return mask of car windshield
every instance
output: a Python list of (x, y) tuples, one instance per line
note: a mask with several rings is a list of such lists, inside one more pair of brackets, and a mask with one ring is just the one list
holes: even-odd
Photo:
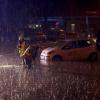
[(70, 42), (68, 41), (57, 41), (59, 42), (55, 42), (52, 46), (52, 47), (56, 47), (61, 48), (65, 45), (70, 44)]
[[(76, 44), (81, 46), (86, 46), (86, 45), (88, 46), (92, 44), (92, 41), (89, 40), (81, 40), (81, 41), (77, 41), (77, 42), (74, 41), (59, 41), (54, 43), (51, 47), (58, 47), (58, 48), (62, 48), (65, 45), (69, 47), (72, 46), (72, 44), (75, 46), (75, 43), (77, 43), (78, 42), (78, 44)], [(75, 43), (74, 43), (75, 42)], [(74, 43), (74, 44), (73, 43)]]
[(54, 45), (57, 47), (62, 47), (64, 44), (64, 42), (59, 42)]

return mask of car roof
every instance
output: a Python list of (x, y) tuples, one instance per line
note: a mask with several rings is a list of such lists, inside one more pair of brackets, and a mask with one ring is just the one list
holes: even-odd
[(82, 38), (84, 39), (68, 39), (62, 40), (55, 42), (56, 46), (58, 44), (59, 45), (60, 44), (64, 44), (64, 46), (67, 42), (67, 44), (73, 42), (78, 42), (85, 41), (89, 41), (93, 44), (95, 44), (95, 42), (91, 39), (86, 39)]
[(91, 39), (86, 38), (88, 39), (81, 38), (83, 39), (79, 38), (81, 39), (74, 38), (69, 39), (61, 40), (57, 41), (58, 42), (65, 42), (78, 41), (82, 41), (93, 40)]

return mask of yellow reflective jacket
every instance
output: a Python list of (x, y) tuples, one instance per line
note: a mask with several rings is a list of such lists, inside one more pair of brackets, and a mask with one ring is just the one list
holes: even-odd
[(30, 57), (31, 55), (29, 52), (29, 48), (31, 47), (27, 45), (23, 42), (19, 47), (18, 49), (20, 57), (26, 58), (24, 57)]

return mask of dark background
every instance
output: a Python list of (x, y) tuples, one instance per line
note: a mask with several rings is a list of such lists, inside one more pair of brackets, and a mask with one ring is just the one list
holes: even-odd
[(62, 16), (71, 15), (78, 15), (82, 14), (84, 15), (86, 11), (98, 11), (99, 9), (99, 0), (4, 0), (6, 1), (0, 0), (1, 2), (0, 4), (2, 9), (0, 10), (4, 9), (7, 13), (7, 16), (12, 16), (10, 17), (19, 16), (23, 16), (24, 14), (27, 15), (31, 15), (36, 16), (34, 15), (43, 16), (45, 13), (50, 16), (51, 14), (51, 16), (56, 15)]

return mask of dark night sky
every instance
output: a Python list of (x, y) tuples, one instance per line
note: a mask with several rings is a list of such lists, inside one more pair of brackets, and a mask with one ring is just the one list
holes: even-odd
[(28, 9), (28, 12), (31, 13), (40, 14), (40, 15), (45, 13), (46, 12), (48, 14), (53, 15), (51, 14), (58, 15), (56, 14), (61, 15), (59, 14), (64, 15), (65, 15), (73, 13), (81, 13), (79, 12), (84, 13), (86, 11), (93, 11), (98, 10), (99, 7), (98, 2), (100, 0), (7, 0), (9, 1), (8, 4), (8, 8), (13, 7), (10, 9), (9, 10), (10, 13), (12, 9), (15, 12), (20, 13), (20, 11), (24, 11)]
[(98, 4), (99, 0), (0, 0), (0, 21), (3, 21), (3, 23), (14, 23), (12, 22), (16, 23), (20, 20), (22, 21), (23, 19), (23, 21), (30, 16), (34, 17), (35, 16), (67, 16), (80, 15), (84, 15), (86, 11), (95, 11), (99, 9), (100, 9)]
[(79, 7), (80, 8), (83, 10), (97, 10), (99, 6), (98, 4), (99, 0), (76, 0), (77, 2), (77, 4)]

